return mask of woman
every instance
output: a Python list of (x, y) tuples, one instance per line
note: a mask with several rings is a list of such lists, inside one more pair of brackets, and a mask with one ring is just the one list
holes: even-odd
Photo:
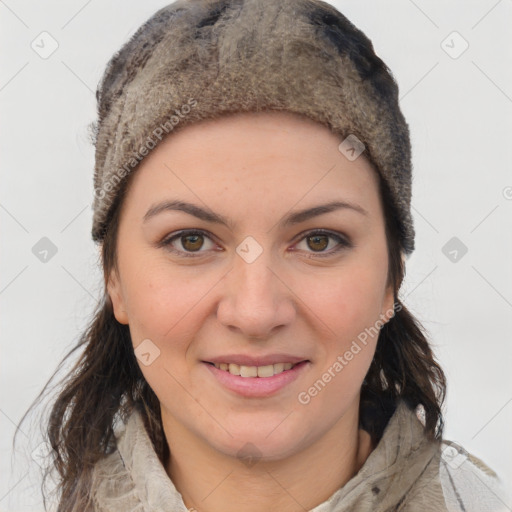
[(93, 239), (100, 244), (105, 280), (105, 298), (78, 346), (84, 351), (52, 408), (48, 434), (60, 479), (59, 511), (268, 511), (385, 511), (504, 510), (495, 474), (480, 460), (443, 438), (442, 405), (447, 384), (420, 326), (398, 298), (406, 257), (415, 249), (411, 211), (411, 159), (408, 127), (398, 106), (398, 88), (387, 66), (375, 55), (370, 40), (334, 8), (317, 0), (177, 1), (157, 12), (110, 61), (98, 91)]

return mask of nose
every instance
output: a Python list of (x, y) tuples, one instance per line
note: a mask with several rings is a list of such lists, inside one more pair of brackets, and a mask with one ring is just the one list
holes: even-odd
[(234, 267), (225, 277), (225, 288), (217, 310), (217, 318), (221, 324), (238, 333), (246, 339), (257, 340), (265, 340), (269, 338), (277, 331), (291, 324), (296, 314), (295, 300), (293, 293), (270, 258), (265, 255), (270, 251), (265, 251), (254, 261), (249, 263), (237, 255), (234, 263)]

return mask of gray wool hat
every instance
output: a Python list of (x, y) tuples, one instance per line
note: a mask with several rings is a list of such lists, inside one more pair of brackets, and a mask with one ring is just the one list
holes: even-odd
[(414, 250), (414, 230), (410, 207), (412, 170), (409, 130), (399, 106), (398, 87), (389, 69), (375, 53), (371, 41), (333, 6), (318, 0), (179, 0), (156, 12), (110, 60), (97, 90), (98, 120), (93, 125), (96, 150), (95, 163), (92, 239), (101, 242), (109, 225), (113, 210), (130, 175), (144, 157), (166, 136), (192, 123), (236, 112), (283, 110), (303, 115), (326, 126), (341, 137), (340, 151), (350, 159), (361, 152), (376, 168), (390, 192), (400, 233), (403, 251), (408, 255)]

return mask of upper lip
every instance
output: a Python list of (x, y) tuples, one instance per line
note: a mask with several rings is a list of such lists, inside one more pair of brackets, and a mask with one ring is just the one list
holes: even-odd
[(237, 364), (241, 366), (265, 366), (280, 363), (290, 363), (295, 364), (304, 361), (309, 360), (303, 357), (286, 354), (271, 354), (263, 356), (251, 356), (243, 354), (232, 354), (228, 355), (222, 355), (209, 358), (203, 361), (217, 364), (224, 363), (233, 364)]

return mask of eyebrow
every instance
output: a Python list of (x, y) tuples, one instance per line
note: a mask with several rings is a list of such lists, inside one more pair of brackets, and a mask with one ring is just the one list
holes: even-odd
[[(223, 216), (188, 202), (179, 200), (171, 200), (169, 201), (164, 201), (152, 206), (146, 213), (143, 218), (143, 223), (163, 212), (170, 211), (182, 211), (198, 218), (204, 221), (223, 225), (233, 230), (233, 223)], [(317, 216), (325, 214), (342, 209), (347, 209), (355, 211), (363, 215), (368, 216), (368, 212), (363, 208), (356, 204), (343, 201), (333, 201), (328, 203), (296, 211), (286, 215), (279, 223), (279, 227), (284, 228), (289, 227), (306, 221)]]

